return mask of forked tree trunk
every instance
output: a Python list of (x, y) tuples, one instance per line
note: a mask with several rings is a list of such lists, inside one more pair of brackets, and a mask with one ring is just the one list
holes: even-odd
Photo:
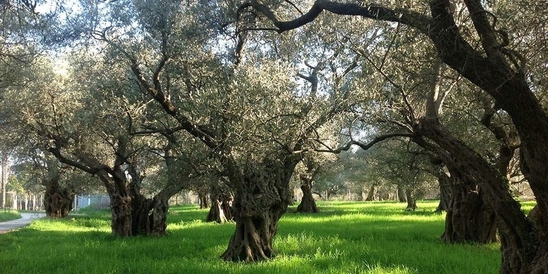
[(198, 196), (200, 208), (201, 209), (209, 208), (210, 207), (209, 203), (209, 199), (207, 195), (207, 193), (203, 192), (198, 192)]
[[(145, 235), (162, 236), (166, 234), (167, 222), (167, 214), (169, 207), (169, 199), (174, 195), (183, 189), (184, 185), (177, 180), (177, 176), (170, 175), (167, 184), (152, 198), (146, 198), (141, 192), (142, 177), (137, 164), (139, 162), (137, 158), (134, 158), (128, 163), (127, 159), (116, 161), (122, 163), (127, 163), (128, 165), (127, 171), (122, 170), (120, 165), (114, 167), (112, 172), (108, 173), (103, 170), (98, 173), (99, 177), (103, 182), (109, 195), (112, 218), (111, 228), (114, 235), (125, 237), (141, 235)], [(172, 153), (169, 145), (166, 149), (168, 171), (173, 173), (173, 160)], [(87, 161), (97, 166), (98, 161), (86, 158)], [(131, 175), (131, 180), (129, 183), (125, 172), (127, 172)], [(125, 155), (125, 153), (120, 153), (120, 155)]]
[[(227, 222), (232, 219), (230, 215), (230, 211), (231, 211), (230, 207), (225, 206), (228, 205), (221, 200), (217, 199), (216, 199), (212, 201), (211, 200), (211, 205), (210, 209), (206, 218), (206, 222), (212, 222), (223, 223)], [(229, 214), (229, 218), (225, 213), (225, 212)]]
[(152, 236), (163, 236), (166, 234), (167, 224), (167, 215), (169, 207), (168, 202), (169, 198), (163, 197), (158, 195), (151, 199), (147, 199), (141, 194), (139, 198), (133, 197), (132, 202), (132, 235), (135, 236), (139, 235)]
[(398, 201), (401, 203), (407, 202), (408, 201), (406, 195), (406, 193), (401, 186), (397, 186), (396, 192), (397, 190)]
[(54, 218), (62, 218), (67, 217), (73, 205), (73, 201), (74, 196), (69, 189), (60, 187), (58, 181), (51, 181), (45, 183), (46, 189), (45, 194), (44, 205), (47, 217)]
[(133, 215), (136, 211), (132, 208), (140, 203), (137, 201), (133, 201), (133, 196), (129, 188), (126, 176), (123, 170), (118, 165), (114, 170), (116, 171), (110, 174), (103, 170), (97, 173), (107, 190), (110, 199), (111, 221), (111, 228), (112, 234), (121, 237), (128, 237), (135, 236), (134, 231)]
[(455, 166), (468, 178), (473, 178), (480, 184), (480, 188), (484, 190), (484, 200), (494, 209), (501, 241), (502, 261), (500, 273), (531, 273), (531, 263), (537, 252), (538, 241), (537, 234), (534, 230), (531, 222), (528, 221), (521, 210), (518, 202), (514, 200), (510, 192), (508, 183), (503, 176), (502, 176), (479, 155), (458, 140), (435, 120), (423, 120), (417, 125), (416, 131), (427, 137), (437, 143), (443, 149), (451, 154), (454, 159)]
[(132, 193), (131, 202), (131, 217), (132, 221), (131, 236), (142, 235), (147, 235), (151, 232), (152, 226), (150, 213), (151, 213), (153, 206), (153, 200), (147, 198), (139, 193)]
[(301, 202), (298, 206), (297, 208), (297, 212), (308, 213), (318, 213), (319, 211), (316, 204), (312, 194), (312, 180), (311, 176), (308, 176), (304, 174), (300, 176), (301, 182), (301, 189), (303, 194)]
[(491, 243), (496, 241), (496, 228), (495, 215), (491, 207), (485, 204), (475, 185), (465, 184), (460, 181), (454, 183), (453, 187), (451, 204), (447, 211), (445, 225), (445, 230), (441, 238), (444, 242), (455, 243), (471, 242), (476, 243)]
[(450, 178), (442, 171), (439, 176), (438, 178), (440, 193), (440, 201), (436, 210), (436, 212), (441, 213), (442, 211), (446, 211), (450, 208), (451, 204), (452, 194)]
[(415, 211), (417, 207), (416, 203), (416, 199), (413, 197), (412, 193), (412, 189), (408, 187), (405, 191), (405, 195), (407, 203), (406, 211)]
[(111, 219), (111, 228), (112, 234), (121, 237), (128, 237), (133, 236), (132, 221), (132, 212), (131, 197), (117, 193), (109, 194), (110, 199)]
[(44, 197), (44, 204), (46, 215), (51, 218), (62, 218), (67, 217), (71, 209), (72, 209), (74, 196), (72, 192), (66, 187), (61, 187), (59, 182), (60, 176), (59, 162), (55, 159), (46, 159), (47, 174), (43, 180), (43, 184), (46, 189)]
[(170, 176), (165, 186), (152, 198), (146, 198), (141, 192), (142, 177), (139, 169), (137, 165), (138, 160), (134, 159), (128, 166), (128, 171), (131, 176), (131, 181), (128, 186), (131, 197), (132, 223), (132, 236), (141, 235), (163, 236), (166, 234), (167, 222), (167, 215), (169, 207), (169, 199), (174, 195), (183, 189), (184, 185), (178, 181), (176, 176)]
[(371, 186), (367, 195), (365, 199), (365, 201), (373, 201), (375, 196), (376, 190), (375, 185), (371, 185)]
[(232, 206), (233, 196), (229, 187), (224, 184), (221, 179), (217, 184), (212, 184), (210, 193), (211, 201), (211, 205), (210, 210), (206, 219), (207, 222), (213, 222), (222, 223), (233, 220), (232, 210)]
[(277, 231), (278, 221), (285, 212), (292, 199), (292, 194), (289, 185), (290, 179), (298, 160), (291, 159), (282, 163), (274, 161), (248, 166), (244, 174), (239, 173), (235, 168), (231, 167), (231, 181), (238, 187), (233, 205), (234, 219), (236, 223), (236, 230), (229, 242), (227, 249), (221, 256), (224, 260), (233, 261), (258, 261), (271, 258), (275, 255), (272, 243)]

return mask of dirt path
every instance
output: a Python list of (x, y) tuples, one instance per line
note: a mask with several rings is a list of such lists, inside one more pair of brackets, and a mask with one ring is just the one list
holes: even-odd
[(0, 234), (6, 233), (11, 231), (28, 225), (35, 219), (44, 217), (46, 215), (43, 213), (20, 213), (22, 217), (22, 218), (15, 220), (4, 222), (0, 222)]

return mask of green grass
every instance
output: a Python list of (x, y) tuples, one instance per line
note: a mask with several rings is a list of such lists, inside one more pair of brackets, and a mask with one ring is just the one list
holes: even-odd
[(500, 262), (499, 245), (451, 245), (442, 243), (439, 239), (444, 227), (444, 215), (433, 213), (437, 202), (421, 202), (416, 212), (403, 211), (404, 204), (384, 203), (319, 202), (321, 212), (314, 215), (293, 213), (294, 207), (281, 219), (274, 245), (278, 253), (275, 259), (258, 263), (235, 263), (221, 261), (219, 257), (225, 249), (234, 229), (234, 223), (218, 224), (202, 222), (208, 212), (193, 206), (181, 206), (170, 208), (168, 236), (159, 238), (149, 237), (119, 238), (110, 235), (108, 212), (103, 211), (85, 216), (73, 216), (63, 220), (42, 219), (18, 231), (0, 235), (0, 273), (208, 273), (393, 273), (398, 274), (421, 273), (497, 273)]
[(0, 213), (0, 222), (3, 222), (17, 219), (21, 218), (21, 216), (17, 211), (9, 210), (1, 210)]

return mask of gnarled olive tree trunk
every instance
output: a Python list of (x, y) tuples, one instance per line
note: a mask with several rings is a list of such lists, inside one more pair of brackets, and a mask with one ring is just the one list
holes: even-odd
[(451, 198), (449, 206), (446, 210), (447, 211), (445, 225), (445, 231), (441, 237), (445, 242), (454, 243), (470, 242), (479, 243), (489, 243), (497, 241), (495, 215), (491, 207), (483, 201), (480, 189), (476, 184), (472, 183), (463, 176), (459, 176), (457, 172), (453, 170), (451, 179)]
[(205, 191), (199, 191), (198, 193), (198, 197), (200, 209), (205, 209), (210, 207), (208, 195), (209, 194)]
[(206, 219), (207, 222), (213, 222), (222, 223), (233, 220), (232, 207), (232, 203), (234, 198), (232, 194), (232, 190), (223, 182), (223, 178), (216, 183), (217, 184), (212, 184), (210, 193), (211, 201), (211, 206), (210, 210)]
[(166, 235), (167, 223), (167, 215), (169, 207), (169, 199), (172, 195), (162, 191), (152, 198), (147, 198), (141, 194), (134, 196), (132, 200), (132, 236), (139, 235), (162, 236)]
[(313, 177), (308, 174), (301, 174), (300, 176), (301, 184), (300, 188), (301, 188), (303, 195), (300, 203), (297, 208), (297, 212), (310, 213), (318, 213), (319, 211), (315, 202), (312, 191), (313, 181)]
[(415, 198), (413, 195), (413, 190), (411, 187), (407, 187), (405, 191), (405, 195), (407, 204), (406, 209), (408, 211), (415, 211), (417, 207)]
[(132, 201), (132, 196), (127, 186), (127, 180), (122, 170), (118, 168), (117, 173), (109, 173), (103, 170), (99, 171), (97, 174), (99, 178), (103, 183), (107, 190), (110, 200), (111, 222), (111, 230), (113, 235), (124, 237), (134, 236), (133, 221), (133, 208), (135, 205)]
[(522, 212), (519, 203), (514, 200), (510, 192), (507, 180), (502, 176), (479, 155), (455, 138), (435, 120), (422, 119), (416, 126), (416, 131), (433, 141), (442, 148), (451, 154), (454, 159), (454, 164), (465, 177), (479, 183), (483, 193), (483, 198), (492, 208), (495, 213), (498, 228), (500, 233), (502, 256), (501, 273), (529, 273), (531, 263), (537, 252), (538, 242), (537, 234), (531, 223)]
[(407, 202), (407, 199), (406, 194), (402, 186), (398, 185), (396, 189), (397, 197), (399, 202), (402, 203)]
[[(151, 198), (146, 198), (141, 192), (142, 176), (137, 165), (137, 159), (133, 159), (128, 165), (128, 172), (131, 176), (131, 180), (128, 186), (131, 197), (132, 223), (132, 235), (142, 235), (163, 236), (166, 234), (167, 222), (167, 215), (169, 207), (169, 199), (184, 188), (184, 184), (178, 181), (178, 176), (168, 175), (168, 181), (160, 191)], [(166, 149), (166, 155), (170, 155), (172, 161), (171, 152)], [(173, 166), (168, 166), (168, 171), (173, 171)], [(169, 159), (166, 163), (172, 165)]]
[(234, 166), (230, 167), (230, 180), (236, 187), (236, 193), (233, 205), (234, 219), (236, 223), (236, 230), (229, 242), (227, 249), (221, 256), (224, 260), (233, 261), (257, 261), (272, 258), (274, 254), (272, 242), (277, 230), (278, 221), (285, 212), (293, 197), (292, 192), (289, 186), (290, 179), (298, 160), (290, 155), (283, 161), (268, 159), (260, 163), (248, 165), (242, 174)]
[(167, 214), (169, 207), (169, 198), (181, 190), (182, 186), (169, 186), (165, 187), (157, 194), (152, 198), (147, 198), (141, 194), (138, 186), (134, 182), (127, 183), (125, 177), (115, 178), (108, 176), (105, 178), (101, 176), (101, 178), (107, 187), (107, 191), (110, 197), (111, 221), (111, 228), (114, 235), (122, 237), (128, 237), (140, 235), (146, 235), (161, 236), (165, 235), (167, 226)]
[(436, 212), (438, 212), (447, 211), (450, 207), (451, 205), (452, 193), (451, 187), (450, 178), (445, 172), (441, 171), (438, 177), (438, 180), (440, 192), (440, 201), (436, 210)]
[(60, 186), (57, 180), (54, 179), (49, 181), (44, 181), (43, 183), (46, 187), (44, 198), (44, 206), (47, 217), (54, 218), (62, 218), (67, 217), (69, 213), (72, 208), (74, 200), (74, 194), (68, 188)]
[(367, 194), (364, 199), (366, 201), (373, 201), (374, 199), (374, 198), (376, 191), (375, 184), (371, 185)]
[(55, 159), (51, 158), (46, 160), (46, 165), (47, 171), (46, 175), (43, 179), (42, 184), (46, 187), (44, 198), (44, 206), (47, 216), (51, 218), (62, 218), (67, 217), (73, 205), (74, 195), (70, 188), (61, 186), (59, 181), (60, 179), (60, 173), (59, 162)]

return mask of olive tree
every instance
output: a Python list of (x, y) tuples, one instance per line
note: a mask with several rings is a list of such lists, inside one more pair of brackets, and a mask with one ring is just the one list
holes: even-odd
[[(206, 147), (220, 164), (221, 174), (236, 194), (232, 205), (236, 229), (222, 258), (235, 261), (255, 261), (270, 258), (274, 255), (272, 242), (277, 230), (278, 221), (285, 212), (293, 197), (289, 183), (295, 167), (306, 152), (314, 149), (319, 130), (330, 119), (348, 108), (352, 99), (349, 89), (342, 88), (356, 65), (339, 59), (330, 52), (314, 60), (301, 60), (302, 68), (298, 68), (293, 61), (279, 57), (286, 54), (274, 50), (286, 48), (292, 42), (273, 39), (272, 44), (263, 46), (255, 36), (238, 33), (232, 37), (225, 35), (231, 27), (218, 29), (224, 25), (210, 19), (222, 17), (223, 8), (228, 11), (234, 6), (225, 6), (224, 2), (182, 2), (167, 1), (110, 1), (104, 10), (104, 25), (98, 23), (94, 38), (115, 54), (119, 64), (126, 66), (132, 80), (139, 84), (139, 92), (148, 94), (179, 127)], [(332, 83), (332, 88), (324, 91), (319, 88), (318, 81), (329, 81), (328, 77), (322, 77), (319, 71), (336, 75), (339, 83)], [(327, 56), (337, 60), (325, 67)]]
[[(545, 228), (548, 211), (547, 170), (548, 145), (546, 141), (548, 134), (548, 118), (533, 91), (536, 87), (526, 77), (524, 60), (520, 53), (509, 48), (508, 33), (499, 28), (494, 14), (488, 11), (488, 3), (472, 0), (464, 2), (467, 17), (458, 22), (455, 1), (440, 0), (418, 3), (412, 8), (403, 8), (364, 3), (327, 1), (314, 1), (308, 12), (297, 15), (297, 19), (283, 20), (268, 6), (259, 1), (249, 1), (242, 5), (242, 10), (252, 7), (270, 20), (278, 32), (282, 32), (298, 28), (315, 20), (324, 10), (339, 14), (353, 15), (376, 20), (399, 22), (417, 30), (430, 39), (443, 62), (493, 97), (497, 105), (510, 116), (521, 139), (522, 171), (529, 182), (537, 200), (537, 214), (534, 221), (536, 229), (521, 211), (518, 203), (512, 198), (506, 180), (477, 154), (442, 127), (434, 116), (428, 115), (417, 121), (416, 129), (449, 153), (468, 176), (475, 177), (485, 191), (485, 199), (495, 211), (502, 243), (502, 258), (501, 273), (544, 273), (547, 269), (548, 245)], [(480, 46), (474, 47), (475, 41), (479, 41)], [(528, 5), (522, 9), (532, 8)], [(473, 32), (474, 36), (468, 35)]]

